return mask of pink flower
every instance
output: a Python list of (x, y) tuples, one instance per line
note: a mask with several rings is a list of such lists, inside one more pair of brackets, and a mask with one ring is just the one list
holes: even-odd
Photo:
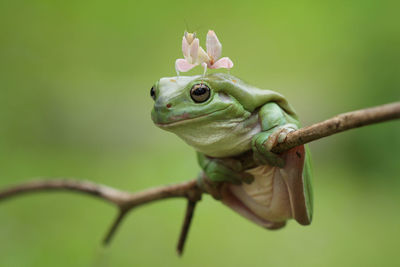
[(205, 75), (207, 68), (214, 69), (225, 68), (229, 69), (233, 67), (233, 62), (227, 57), (220, 58), (222, 50), (222, 46), (217, 37), (214, 31), (210, 30), (207, 35), (206, 43), (207, 53), (205, 52), (203, 48), (199, 46), (199, 39), (195, 37), (195, 33), (189, 33), (185, 32), (182, 42), (182, 51), (185, 59), (177, 59), (175, 65), (176, 71), (179, 76), (179, 72), (186, 72), (200, 64), (203, 66)]

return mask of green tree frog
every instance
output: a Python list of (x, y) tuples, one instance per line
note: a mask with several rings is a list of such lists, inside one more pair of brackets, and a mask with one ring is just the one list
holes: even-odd
[(274, 145), (285, 140), (287, 133), (299, 128), (299, 122), (294, 110), (282, 95), (273, 91), (256, 88), (229, 74), (215, 73), (201, 76), (185, 76), (162, 78), (154, 84), (150, 93), (155, 102), (151, 115), (153, 121), (160, 128), (175, 134), (196, 150), (199, 164), (202, 170), (198, 179), (199, 186), (232, 209), (257, 224), (269, 229), (277, 229), (283, 227), (288, 219), (293, 218), (303, 226), (311, 223), (313, 208), (310, 156), (307, 146), (299, 146), (279, 155), (275, 154), (270, 151)]

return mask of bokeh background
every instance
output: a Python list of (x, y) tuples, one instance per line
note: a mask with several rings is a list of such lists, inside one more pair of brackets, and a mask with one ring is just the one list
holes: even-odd
[[(320, 121), (339, 113), (400, 100), (400, 26), (398, 1), (172, 1), (78, 1), (0, 0), (0, 188), (37, 177), (74, 177), (93, 181), (132, 191), (194, 178), (199, 170), (193, 150), (175, 136), (155, 127), (150, 118), (152, 103), (149, 93), (152, 84), (162, 77), (175, 75), (174, 60), (181, 56), (181, 39), (184, 30), (196, 31), (204, 43), (207, 29), (215, 29), (224, 47), (223, 55), (231, 57), (235, 64), (231, 73), (257, 86), (275, 90), (285, 95), (297, 110), (304, 126)], [(206, 195), (199, 204), (183, 258), (176, 257), (175, 248), (185, 206), (184, 200), (171, 200), (155, 203), (132, 212), (123, 223), (110, 247), (104, 249), (99, 243), (116, 213), (115, 207), (91, 197), (70, 193), (48, 193), (25, 195), (0, 204), (0, 266), (399, 266), (400, 228), (400, 122), (389, 122), (347, 132), (311, 143), (314, 162), (315, 215), (313, 224), (305, 228), (292, 221), (282, 230), (271, 232), (254, 225)], [(198, 74), (202, 69), (198, 68), (188, 74)]]

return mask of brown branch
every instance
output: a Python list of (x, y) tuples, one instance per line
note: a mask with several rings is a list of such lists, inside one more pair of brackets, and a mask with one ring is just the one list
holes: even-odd
[[(197, 180), (192, 180), (172, 185), (156, 187), (136, 193), (131, 193), (119, 190), (103, 185), (92, 183), (92, 182), (69, 179), (53, 179), (49, 180), (36, 180), (28, 182), (0, 191), (0, 201), (22, 194), (40, 191), (73, 191), (90, 195), (100, 198), (114, 205), (119, 209), (119, 213), (109, 230), (104, 240), (105, 246), (110, 242), (118, 227), (127, 214), (135, 207), (158, 200), (179, 197), (186, 198), (191, 203), (195, 203), (201, 199), (202, 190), (197, 185)], [(192, 210), (188, 209), (187, 212), (191, 214), (186, 216), (189, 220), (185, 220), (183, 227), (185, 233), (180, 235), (184, 242), (190, 224), (190, 219), (193, 214), (194, 206)], [(183, 252), (183, 244), (179, 254)]]
[[(131, 193), (124, 191), (86, 181), (81, 181), (69, 179), (53, 179), (51, 180), (39, 180), (28, 182), (12, 187), (0, 191), (0, 201), (25, 193), (40, 191), (73, 191), (88, 194), (100, 198), (113, 204), (118, 207), (119, 213), (116, 219), (112, 225), (104, 241), (105, 244), (109, 243), (113, 235), (123, 219), (132, 209), (140, 205), (163, 199), (179, 197), (186, 198), (188, 202), (186, 213), (182, 229), (177, 248), (178, 253), (182, 254), (190, 224), (197, 201), (199, 201), (203, 192), (197, 185), (197, 180), (192, 180), (174, 185), (162, 186), (135, 193)], [(400, 102), (375, 107), (342, 114), (322, 122), (289, 133), (284, 142), (277, 145), (271, 150), (277, 154), (297, 146), (340, 132), (354, 128), (376, 123), (400, 118)]]
[(396, 102), (388, 104), (365, 109), (355, 111), (341, 114), (329, 119), (295, 131), (288, 134), (284, 142), (275, 146), (271, 152), (280, 153), (300, 145), (305, 144), (330, 135), (347, 130), (364, 126), (371, 124), (377, 123), (400, 118), (400, 102)]
[(178, 255), (182, 255), (185, 243), (193, 216), (197, 201), (194, 201), (188, 200), (187, 204), (186, 213), (185, 215), (183, 224), (181, 229), (181, 233), (178, 241), (177, 250)]
[(0, 201), (24, 193), (39, 191), (49, 191), (53, 190), (62, 191), (74, 191), (95, 196), (111, 203), (122, 209), (127, 211), (134, 207), (158, 200), (167, 198), (178, 197), (190, 198), (192, 191), (199, 191), (195, 180), (188, 181), (177, 184), (157, 187), (135, 193), (130, 193), (125, 191), (121, 191), (107, 186), (93, 183), (92, 182), (69, 179), (52, 179), (50, 180), (37, 180), (25, 183), (0, 191)]

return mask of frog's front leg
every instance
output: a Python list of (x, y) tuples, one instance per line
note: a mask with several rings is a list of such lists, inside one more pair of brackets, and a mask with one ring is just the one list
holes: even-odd
[(260, 109), (259, 114), (263, 131), (255, 135), (252, 139), (252, 148), (255, 161), (260, 164), (268, 164), (273, 166), (277, 166), (282, 168), (285, 164), (284, 159), (277, 154), (270, 151), (276, 144), (284, 142), (288, 133), (298, 129), (297, 120), (284, 112), (276, 103), (269, 103)]

